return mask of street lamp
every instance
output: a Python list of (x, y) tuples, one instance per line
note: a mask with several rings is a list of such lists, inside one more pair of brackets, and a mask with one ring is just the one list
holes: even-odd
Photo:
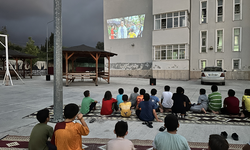
[(46, 41), (47, 39), (46, 43), (46, 47), (47, 57), (47, 71), (46, 80), (49, 81), (50, 79), (50, 77), (48, 73), (48, 40), (49, 42), (48, 37), (48, 24), (54, 21), (55, 20), (50, 20), (52, 21), (47, 22), (47, 36)]

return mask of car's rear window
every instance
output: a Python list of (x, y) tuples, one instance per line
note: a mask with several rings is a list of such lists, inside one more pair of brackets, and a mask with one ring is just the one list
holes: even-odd
[(216, 67), (207, 67), (203, 70), (206, 71), (216, 71), (221, 72), (222, 70), (222, 68)]

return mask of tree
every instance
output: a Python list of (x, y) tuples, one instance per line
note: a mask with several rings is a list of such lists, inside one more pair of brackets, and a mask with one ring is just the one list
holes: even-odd
[[(35, 41), (31, 39), (33, 38), (29, 37), (28, 40), (27, 44), (26, 42), (26, 47), (24, 48), (24, 52), (28, 54), (35, 55), (33, 56), (38, 56), (38, 55), (40, 51), (36, 45), (35, 46)], [(33, 65), (38, 59), (33, 59), (32, 63), (33, 61)]]
[(99, 40), (96, 46), (97, 49), (104, 50), (104, 42), (101, 42)]

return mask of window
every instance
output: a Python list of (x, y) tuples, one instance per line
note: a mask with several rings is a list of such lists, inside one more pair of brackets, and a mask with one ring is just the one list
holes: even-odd
[(206, 67), (207, 61), (208, 60), (206, 60), (202, 59), (204, 60), (200, 60), (200, 69), (204, 69)]
[(179, 12), (167, 13), (163, 14), (159, 14), (155, 15), (155, 24), (154, 26), (155, 30), (159, 29), (172, 28), (183, 27), (187, 26), (187, 12), (185, 11), (181, 11)]
[(202, 53), (206, 52), (207, 48), (207, 31), (201, 31), (200, 34), (200, 52)]
[(241, 69), (241, 59), (237, 58), (235, 59), (233, 59), (232, 62), (232, 69)]
[(160, 46), (155, 46), (155, 60), (160, 60), (161, 56), (160, 58)]
[(223, 68), (223, 60), (222, 59), (219, 59), (215, 60), (215, 66)]
[(233, 28), (233, 51), (241, 51), (241, 28)]
[(220, 22), (224, 21), (223, 18), (223, 11), (224, 13), (223, 2), (225, 1), (221, 0), (217, 0), (217, 11), (216, 15), (217, 13), (216, 22)]
[(242, 18), (242, 0), (233, 0), (234, 4), (233, 5), (233, 20), (241, 20)]
[(200, 23), (207, 23), (207, 1), (202, 1), (200, 5), (201, 5), (201, 10), (200, 15), (201, 13)]
[(223, 34), (223, 30), (217, 30), (216, 37), (217, 35), (216, 42), (216, 52), (223, 52), (223, 45), (224, 41)]
[(182, 44), (178, 45), (169, 45), (155, 46), (155, 60), (170, 60), (181, 59), (185, 59), (186, 57), (186, 48), (185, 44)]

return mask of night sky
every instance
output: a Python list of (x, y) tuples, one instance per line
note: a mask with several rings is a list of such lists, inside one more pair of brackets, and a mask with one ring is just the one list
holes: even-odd
[[(54, 19), (54, 0), (0, 0), (0, 29), (2, 26), (6, 26), (9, 37), (9, 41), (13, 43), (18, 45), (25, 46), (26, 42), (28, 41), (28, 37), (32, 37), (32, 38), (39, 47), (42, 43), (44, 45), (46, 37), (47, 31), (47, 23)], [(69, 47), (84, 44), (90, 46), (95, 47), (97, 42), (99, 41), (103, 42), (103, 0), (62, 0), (62, 22), (63, 42), (63, 46)], [(48, 24), (49, 34), (53, 31), (54, 24), (52, 22)]]

